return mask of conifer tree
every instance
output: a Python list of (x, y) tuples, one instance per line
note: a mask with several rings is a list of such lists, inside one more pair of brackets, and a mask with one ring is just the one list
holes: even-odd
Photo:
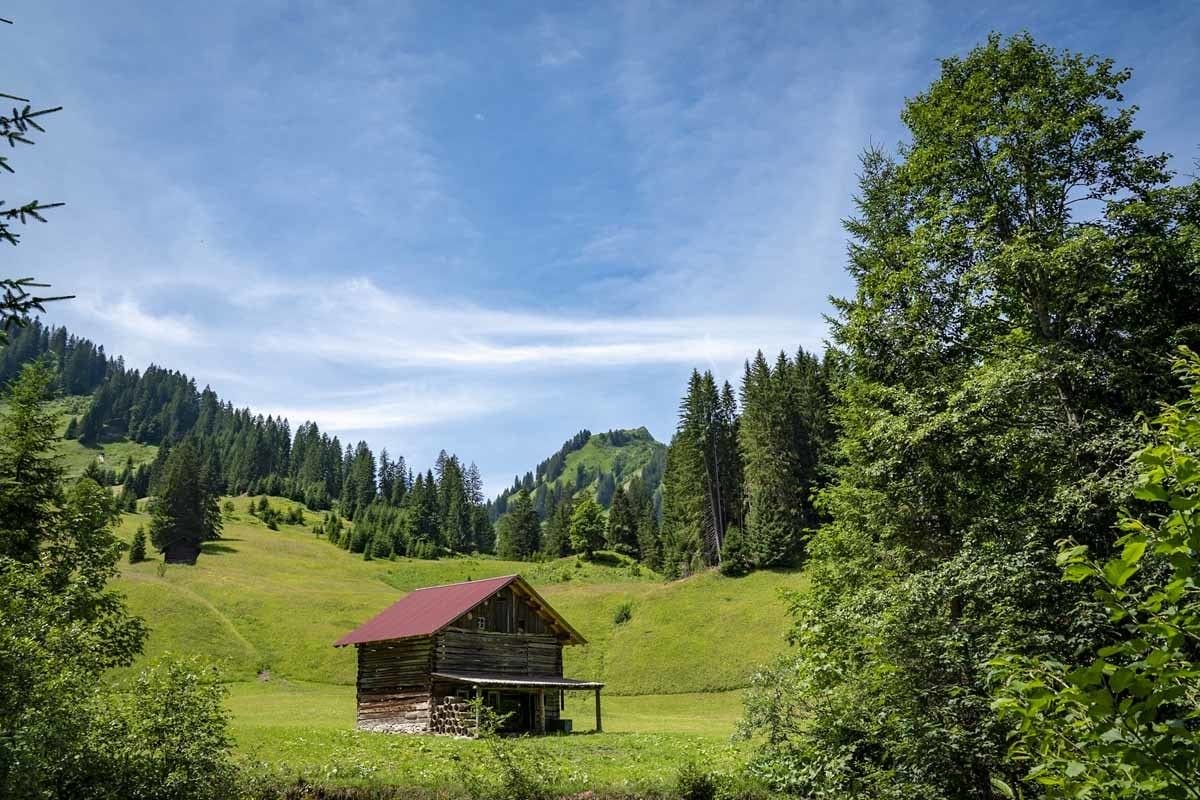
[(570, 528), (574, 505), (571, 498), (567, 497), (556, 505), (545, 525), (541, 549), (542, 553), (549, 558), (558, 558), (568, 555), (571, 551)]
[(608, 546), (613, 551), (636, 558), (640, 557), (638, 537), (638, 512), (633, 500), (623, 487), (618, 487), (613, 496), (607, 523), (606, 538)]
[(540, 549), (540, 524), (527, 491), (521, 490), (510, 498), (507, 512), (497, 523), (497, 554), (502, 558), (512, 560), (527, 560)]
[(146, 554), (146, 534), (143, 526), (139, 525), (132, 540), (129, 552), (128, 559), (131, 564), (140, 562), (145, 560)]
[(56, 414), (48, 402), (52, 395), (53, 374), (46, 363), (38, 361), (24, 366), (16, 380), (10, 385), (0, 417), (0, 555), (27, 563), (38, 558), (40, 544), (48, 537), (55, 518), (55, 510), (62, 505), (60, 486), (62, 470), (55, 448), (58, 424)]
[(211, 489), (206, 471), (191, 440), (185, 440), (172, 450), (164, 466), (164, 471), (153, 499), (150, 539), (155, 548), (164, 554), (167, 559), (194, 563), (203, 542), (219, 538), (222, 526), (218, 497)]

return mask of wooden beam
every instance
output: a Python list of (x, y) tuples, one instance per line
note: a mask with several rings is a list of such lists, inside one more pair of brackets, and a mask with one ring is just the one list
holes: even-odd
[(481, 713), (483, 701), (483, 697), (479, 685), (474, 685), (473, 689), (475, 693), (476, 703), (475, 728), (474, 737), (477, 738), (480, 736), (481, 720)]
[(602, 732), (601, 703), (600, 688), (595, 688), (595, 730), (597, 733)]
[(546, 732), (546, 719), (545, 692), (544, 688), (537, 689), (537, 732), (543, 734)]

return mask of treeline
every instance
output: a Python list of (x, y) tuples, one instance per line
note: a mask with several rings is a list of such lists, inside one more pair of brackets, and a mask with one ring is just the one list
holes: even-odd
[(122, 360), (106, 358), (102, 347), (34, 319), (16, 330), (0, 354), (0, 375), (15, 376), (26, 362), (44, 361), (54, 368), (56, 389), (69, 394), (93, 393), (87, 411), (68, 422), (67, 435), (89, 445), (122, 437), (159, 448), (154, 462), (135, 466), (130, 459), (120, 468), (90, 464), (86, 474), (102, 485), (122, 485), (121, 503), (128, 511), (136, 508), (137, 499), (158, 494), (173, 450), (186, 441), (209, 494), (281, 495), (315, 510), (329, 510), (334, 543), (370, 557), (492, 550), (494, 542), (478, 468), (443, 452), (431, 470), (415, 475), (402, 455), (392, 459), (385, 448), (376, 455), (365, 441), (343, 445), (338, 436), (322, 432), (314, 421), (302, 423), (293, 434), (286, 419), (235, 408), (208, 387), (198, 391), (195, 381), (183, 373), (151, 365), (144, 372), (126, 369)]
[(7, 385), (19, 375), (23, 365), (47, 356), (55, 368), (55, 388), (62, 393), (74, 395), (89, 394), (104, 382), (111, 369), (124, 369), (120, 359), (108, 359), (102, 346), (98, 346), (89, 340), (69, 334), (65, 327), (47, 326), (33, 318), (24, 326), (13, 326), (8, 330), (7, 343), (0, 351), (0, 387)]
[(681, 403), (678, 427), (668, 449), (662, 496), (662, 566), (667, 575), (678, 576), (715, 564), (728, 574), (793, 562), (802, 554), (804, 538), (819, 521), (814, 502), (815, 494), (828, 478), (828, 449), (834, 435), (829, 401), (835, 360), (830, 356), (821, 358), (800, 349), (793, 358), (781, 352), (772, 366), (760, 351), (745, 367), (739, 402), (729, 381), (719, 388), (711, 372), (693, 372)]
[(474, 462), (464, 467), (457, 456), (441, 452), (433, 468), (415, 476), (405, 470), (402, 458), (392, 464), (383, 450), (380, 457), (378, 489), (372, 496), (370, 488), (373, 465), (369, 450), (363, 446), (356, 455), (357, 475), (353, 469), (352, 501), (355, 505), (345, 507), (353, 526), (344, 526), (341, 505), (326, 515), (318, 529), (330, 542), (367, 559), (389, 558), (395, 555), (425, 558), (451, 553), (491, 552), (494, 546), (493, 527), (483, 500), (481, 475)]

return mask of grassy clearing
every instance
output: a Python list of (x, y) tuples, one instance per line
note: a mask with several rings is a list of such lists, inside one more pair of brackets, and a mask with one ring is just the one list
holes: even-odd
[[(158, 450), (157, 446), (137, 443), (122, 437), (103, 441), (95, 445), (85, 445), (74, 439), (61, 439), (57, 444), (57, 452), (60, 458), (60, 462), (68, 477), (78, 476), (93, 462), (99, 460), (107, 468), (118, 470), (124, 468), (127, 458), (131, 458), (135, 466), (153, 461)], [(60, 416), (59, 437), (63, 436), (72, 417), (80, 417), (86, 412), (91, 400), (90, 396), (66, 396), (53, 401), (53, 407)]]
[[(589, 645), (564, 650), (567, 675), (604, 680), (604, 734), (590, 734), (595, 708), (590, 694), (569, 695), (566, 715), (574, 720), (578, 734), (523, 740), (516, 745), (553, 767), (563, 793), (594, 789), (612, 793), (653, 792), (671, 784), (680, 765), (692, 760), (713, 771), (732, 771), (745, 761), (746, 749), (729, 741), (740, 711), (741, 689), (756, 666), (783, 649), (784, 612), (778, 591), (803, 587), (799, 574), (768, 572), (731, 580), (714, 572), (671, 583), (615, 559), (595, 564), (570, 558), (538, 565), (484, 557), (424, 560), (366, 561), (329, 545), (310, 531), (318, 515), (307, 513), (305, 526), (284, 526), (274, 532), (246, 512), (250, 498), (235, 498), (236, 513), (226, 523), (224, 539), (207, 545), (196, 567), (166, 566), (157, 561), (122, 566), (117, 586), (152, 628), (145, 659), (168, 653), (204, 653), (221, 662), (230, 684), (234, 734), (241, 758), (260, 764), (277, 776), (338, 785), (396, 785), (440, 791), (459, 784), (462, 764), (479, 762), (481, 742), (446, 738), (354, 732), (354, 651), (333, 648), (330, 643), (414, 587), (520, 572), (588, 638)], [(118, 533), (127, 540), (150, 519), (144, 514), (125, 514)], [(623, 602), (631, 603), (631, 618), (617, 625), (613, 614)], [(285, 508), (291, 502), (274, 497), (271, 504)], [(265, 669), (270, 681), (255, 679)]]
[[(520, 572), (582, 632), (590, 644), (565, 649), (565, 667), (569, 675), (606, 681), (608, 694), (639, 695), (731, 690), (744, 687), (752, 670), (783, 648), (784, 612), (778, 590), (803, 586), (798, 574), (767, 572), (732, 580), (713, 572), (666, 584), (648, 571), (634, 576), (628, 567), (566, 559), (537, 565), (483, 557), (440, 560), (365, 561), (329, 545), (302, 526), (284, 526), (273, 532), (247, 513), (248, 498), (237, 498), (237, 515), (226, 523), (225, 538), (207, 545), (198, 565), (161, 567), (157, 561), (123, 566), (118, 585), (128, 595), (131, 607), (149, 621), (152, 631), (147, 653), (202, 652), (220, 659), (231, 680), (250, 680), (262, 669), (291, 680), (346, 684), (354, 681), (354, 653), (330, 647), (333, 641), (414, 587)], [(146, 514), (124, 516), (119, 533), (128, 540), (139, 524), (149, 524)], [(632, 601), (632, 619), (618, 626), (612, 621), (615, 608), (624, 600)]]
[[(354, 732), (353, 687), (273, 681), (232, 684), (229, 702), (234, 718), (233, 731), (241, 756), (280, 775), (333, 784), (385, 784), (437, 789), (455, 786), (461, 778), (461, 764), (479, 760), (484, 745), (476, 741), (443, 737), (390, 735)], [(733, 771), (745, 761), (746, 747), (730, 743), (729, 736), (741, 702), (737, 693), (643, 698), (617, 697), (604, 699), (605, 734), (582, 733), (517, 740), (513, 745), (536, 754), (539, 761), (561, 775), (558, 789), (567, 792), (597, 789), (613, 792), (654, 790), (671, 783), (680, 764), (694, 760), (712, 771)], [(567, 704), (579, 727), (590, 725), (593, 711), (590, 696)]]

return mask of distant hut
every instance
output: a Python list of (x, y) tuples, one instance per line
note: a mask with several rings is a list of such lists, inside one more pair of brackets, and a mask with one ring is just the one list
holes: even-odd
[(562, 719), (566, 691), (592, 691), (595, 695), (595, 730), (601, 730), (600, 683), (564, 678), (562, 647), (587, 641), (518, 574), (415, 590), (336, 642), (335, 647), (354, 645), (357, 650), (357, 729), (375, 731), (474, 735), (479, 724), (468, 703), (480, 696), (486, 705), (508, 716), (505, 731), (539, 733), (570, 730), (570, 721)]

